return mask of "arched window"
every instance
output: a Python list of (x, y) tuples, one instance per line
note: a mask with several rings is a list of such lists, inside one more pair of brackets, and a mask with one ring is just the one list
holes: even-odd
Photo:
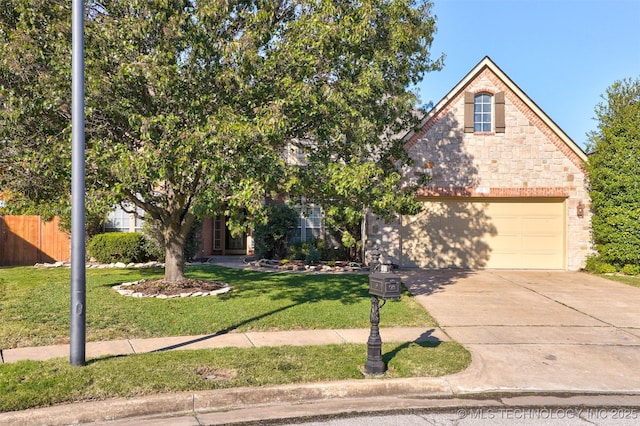
[(492, 95), (485, 93), (481, 93), (474, 96), (474, 132), (492, 132)]
[(464, 131), (468, 133), (505, 133), (505, 101), (504, 92), (499, 92), (494, 94), (483, 92), (475, 94), (468, 91), (465, 95), (465, 116)]

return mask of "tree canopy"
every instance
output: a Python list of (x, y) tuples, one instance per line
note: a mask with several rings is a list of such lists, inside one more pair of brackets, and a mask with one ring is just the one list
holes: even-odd
[[(259, 221), (263, 216), (263, 199), (279, 193), (300, 193), (326, 199), (303, 184), (308, 170), (317, 170), (325, 183), (363, 167), (377, 168), (370, 185), (398, 182), (392, 162), (405, 160), (398, 141), (386, 136), (408, 128), (417, 96), (409, 89), (428, 71), (441, 68), (441, 59), (431, 60), (429, 50), (435, 28), (429, 2), (405, 0), (298, 0), (106, 0), (88, 1), (85, 27), (86, 123), (86, 180), (88, 207), (99, 207), (123, 201), (144, 211), (146, 219), (155, 221), (166, 243), (166, 280), (183, 280), (182, 246), (196, 217), (223, 211), (239, 231), (250, 217)], [(68, 206), (70, 182), (71, 1), (65, 0), (0, 0), (0, 93), (3, 103), (0, 119), (0, 184), (35, 204), (60, 200)], [(290, 168), (283, 154), (291, 144), (306, 153), (307, 168)], [(355, 206), (380, 203), (370, 196), (383, 193), (369, 191), (366, 199), (352, 200)]]
[(595, 111), (598, 122), (598, 130), (589, 134), (589, 158), (588, 167), (593, 216), (593, 236), (596, 249), (603, 261), (621, 267), (625, 265), (640, 265), (640, 78), (634, 80), (628, 79), (616, 82), (608, 88), (602, 102), (596, 107)]

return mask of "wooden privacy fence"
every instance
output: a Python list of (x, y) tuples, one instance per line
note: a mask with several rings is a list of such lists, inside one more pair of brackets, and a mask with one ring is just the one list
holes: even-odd
[(40, 216), (0, 216), (0, 266), (17, 265), (31, 265), (37, 263), (64, 261), (70, 261), (70, 236), (58, 229), (59, 219), (56, 217), (48, 222), (43, 221)]

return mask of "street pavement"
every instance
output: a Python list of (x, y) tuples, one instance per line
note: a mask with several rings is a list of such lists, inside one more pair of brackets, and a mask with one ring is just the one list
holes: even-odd
[[(334, 415), (386, 414), (390, 420), (403, 415), (402, 422), (431, 421), (429, 417), (419, 413), (440, 413), (436, 424), (484, 424), (513, 421), (521, 408), (544, 407), (555, 409), (557, 424), (632, 424), (640, 413), (640, 289), (581, 273), (550, 271), (524, 271), (400, 270), (403, 282), (439, 323), (439, 328), (381, 329), (382, 341), (413, 341), (417, 339), (456, 340), (473, 354), (469, 369), (457, 374), (437, 378), (371, 379), (157, 395), (146, 397), (72, 404), (0, 414), (0, 425), (79, 424), (122, 425), (126, 424), (175, 425), (236, 424), (246, 422), (301, 424), (319, 417), (324, 425)], [(88, 357), (150, 351), (232, 346), (366, 342), (369, 330), (315, 330), (268, 333), (230, 333), (218, 336), (189, 336), (102, 342), (87, 345)], [(59, 347), (14, 349), (3, 352), (4, 362), (68, 355), (68, 345)], [(615, 423), (614, 413), (593, 411), (574, 416), (576, 408), (611, 409), (621, 408)], [(538, 412), (538, 417), (522, 424), (540, 423), (549, 412)]]

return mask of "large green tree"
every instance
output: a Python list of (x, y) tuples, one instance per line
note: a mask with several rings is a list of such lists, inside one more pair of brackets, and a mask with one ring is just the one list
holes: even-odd
[(603, 261), (621, 266), (628, 264), (640, 265), (640, 79), (627, 79), (615, 83), (607, 89), (602, 101), (595, 109), (599, 129), (589, 134), (589, 158), (588, 167), (593, 216), (593, 236), (596, 248)]
[[(416, 214), (420, 209), (422, 204), (415, 199), (415, 188), (408, 187), (401, 190), (402, 175), (393, 166), (398, 163), (391, 158), (385, 158), (374, 161), (363, 161), (355, 155), (348, 163), (323, 162), (315, 166), (301, 169), (301, 180), (311, 196), (306, 201), (322, 205), (325, 217), (325, 225), (340, 236), (343, 246), (349, 249), (349, 256), (353, 259), (360, 258), (363, 238), (362, 229), (363, 220), (369, 212), (385, 219), (391, 219), (396, 214)], [(387, 142), (391, 145), (401, 147), (402, 139), (393, 138)]]
[[(87, 2), (86, 35), (86, 161), (87, 199), (113, 203), (122, 201), (139, 208), (160, 228), (166, 245), (165, 280), (183, 280), (183, 244), (197, 216), (215, 212), (225, 212), (239, 231), (249, 219), (263, 219), (263, 199), (281, 192), (306, 192), (299, 169), (288, 167), (283, 154), (292, 142), (307, 154), (308, 167), (326, 170), (328, 164), (339, 164), (338, 170), (374, 161), (388, 162), (379, 170), (376, 182), (384, 182), (393, 169), (388, 166), (399, 145), (379, 136), (408, 125), (416, 98), (409, 88), (441, 63), (430, 59), (429, 49), (435, 25), (429, 2), (405, 0), (227, 0), (104, 0)], [(3, 104), (0, 116), (0, 184), (35, 203), (55, 199), (69, 200), (70, 126), (71, 1), (65, 0), (0, 0), (0, 94)]]

